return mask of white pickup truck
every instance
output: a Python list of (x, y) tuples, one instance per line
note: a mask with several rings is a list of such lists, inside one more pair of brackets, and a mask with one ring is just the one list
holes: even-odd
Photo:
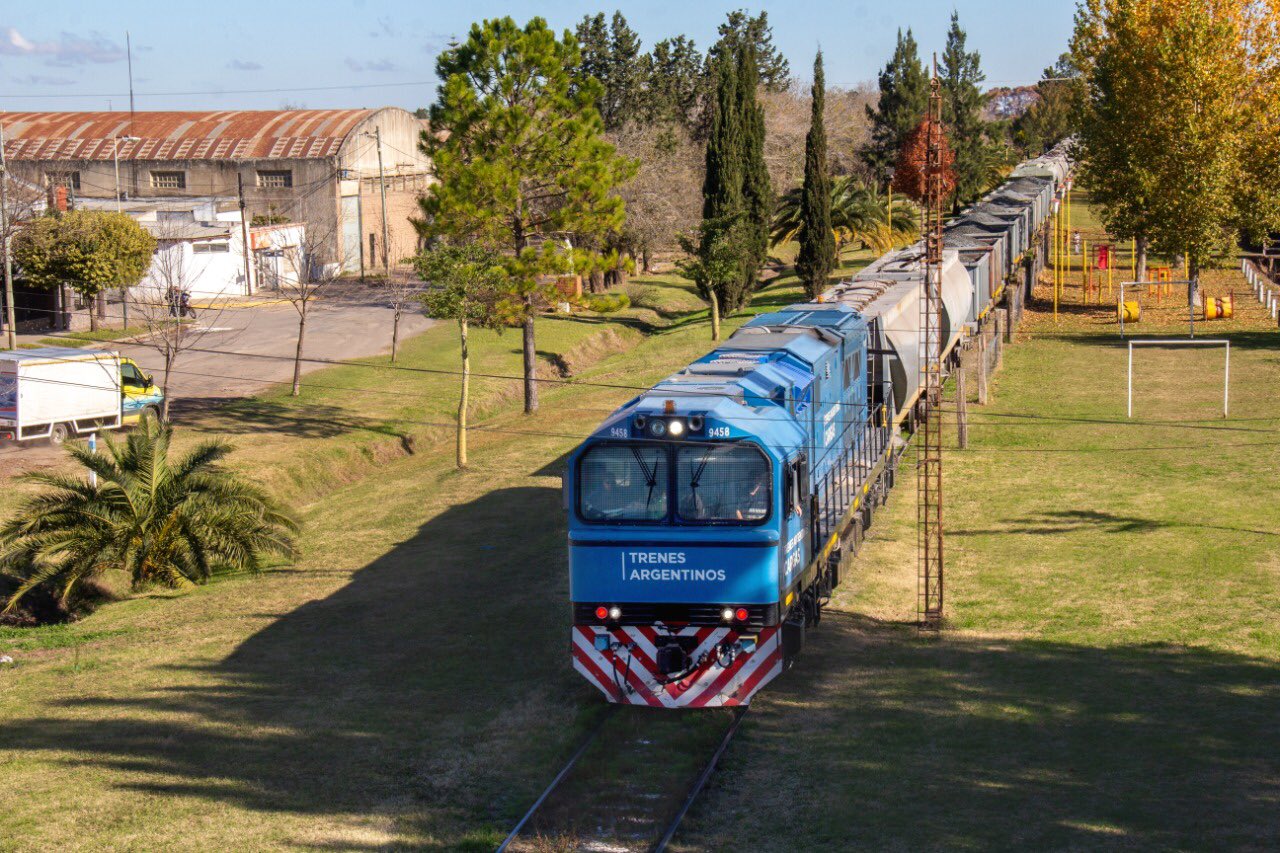
[(42, 348), (0, 352), (0, 440), (25, 441), (44, 438), (58, 445), (70, 438), (131, 423), (147, 415), (158, 415), (164, 396), (136, 363), (113, 352), (62, 348)]

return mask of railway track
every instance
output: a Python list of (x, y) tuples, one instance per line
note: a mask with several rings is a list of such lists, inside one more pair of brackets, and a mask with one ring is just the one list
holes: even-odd
[(497, 850), (524, 853), (548, 851), (592, 851), (599, 853), (665, 852), (682, 821), (706, 785), (745, 717), (747, 708), (673, 715), (667, 711), (611, 705), (605, 716), (587, 736)]

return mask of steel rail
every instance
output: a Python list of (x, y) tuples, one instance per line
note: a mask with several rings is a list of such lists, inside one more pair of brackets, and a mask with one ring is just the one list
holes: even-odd
[(746, 715), (749, 709), (749, 705), (738, 709), (732, 722), (711, 758), (689, 790), (679, 810), (670, 823), (665, 833), (652, 849), (653, 853), (664, 853), (684, 818), (707, 783)]
[(504, 853), (512, 842), (519, 836), (520, 832), (574, 767), (585, 752), (592, 745), (607, 721), (613, 716), (619, 706), (610, 704), (604, 714), (564, 766), (498, 847), (495, 853)]

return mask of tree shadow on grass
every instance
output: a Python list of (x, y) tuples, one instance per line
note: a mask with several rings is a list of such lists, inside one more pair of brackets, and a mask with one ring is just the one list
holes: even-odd
[(359, 416), (352, 412), (335, 406), (313, 403), (293, 405), (258, 398), (228, 397), (182, 399), (175, 401), (171, 414), (175, 421), (194, 431), (227, 435), (251, 435), (268, 431), (301, 438), (328, 438), (356, 432), (370, 433), (399, 439), (402, 443), (410, 440), (405, 432), (386, 422)]
[[(158, 687), (119, 686), (53, 703), (4, 724), (0, 761), (41, 759), (85, 774), (86, 784), (258, 813), (264, 821), (302, 818), (310, 829), (299, 845), (348, 849), (400, 847), (491, 849), (571, 750), (602, 704), (568, 666), (564, 525), (556, 489), (513, 487), (445, 510), (329, 596), (288, 611), (215, 664), (173, 667)], [(1240, 655), (1165, 646), (1083, 647), (1064, 643), (921, 638), (914, 630), (830, 611), (797, 666), (763, 694), (687, 831), (701, 849), (777, 849), (1129, 848), (1274, 847), (1280, 840), (1280, 714), (1280, 665)], [(372, 843), (342, 831), (374, 815), (387, 837)], [(150, 818), (126, 816), (131, 837), (145, 840)]]
[[(567, 577), (558, 491), (546, 488), (514, 488), (448, 509), (376, 561), (358, 570), (338, 592), (287, 612), (213, 666), (173, 667), (160, 688), (134, 692), (125, 687), (44, 708), (36, 717), (6, 720), (0, 752), (48, 752), (47, 759), (108, 772), (108, 784), (151, 796), (191, 798), (267, 814), (324, 815), (339, 823), (379, 814), (390, 820), (389, 845), (439, 847), (474, 828), (483, 838), (482, 850), (532, 801), (578, 732), (600, 705), (589, 687), (574, 676), (568, 664)], [(346, 837), (333, 839), (334, 847), (352, 847)]]
[[(1049, 642), (920, 637), (915, 629), (833, 611), (824, 620), (800, 662), (757, 706), (722, 769), (718, 790), (695, 808), (690, 839), (698, 849), (726, 849), (734, 838), (762, 838), (757, 850), (862, 849), (1275, 849), (1280, 840), (1280, 662), (1166, 644), (1099, 648)], [(784, 806), (788, 816), (785, 836), (768, 826)]]
[(1200, 528), (1275, 537), (1280, 536), (1280, 531), (1238, 527), (1236, 526), (1172, 520), (1159, 520), (1092, 510), (1039, 511), (1013, 520), (999, 527), (985, 528), (955, 528), (948, 533), (958, 537), (994, 535), (1023, 534), (1052, 536), (1087, 531), (1103, 535), (1150, 532), (1162, 528)]

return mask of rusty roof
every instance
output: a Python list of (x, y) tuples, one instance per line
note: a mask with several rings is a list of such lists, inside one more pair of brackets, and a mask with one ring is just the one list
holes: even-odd
[(194, 112), (164, 111), (128, 112), (13, 112), (0, 116), (4, 126), (6, 156), (13, 160), (59, 161), (112, 160), (114, 137), (137, 136), (137, 141), (119, 142), (120, 160), (225, 160), (334, 157), (352, 130), (375, 111), (366, 109), (342, 110), (239, 110)]

